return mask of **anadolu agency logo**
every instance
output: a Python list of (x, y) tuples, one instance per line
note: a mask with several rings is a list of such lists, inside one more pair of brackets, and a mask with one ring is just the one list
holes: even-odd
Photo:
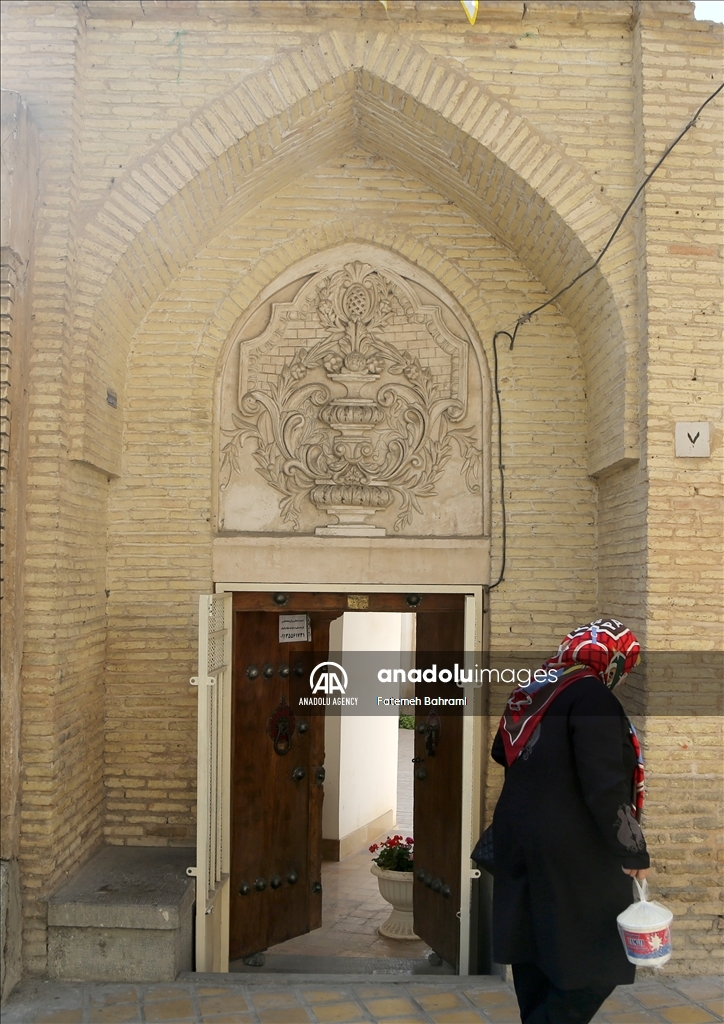
[(358, 702), (358, 697), (345, 696), (349, 682), (347, 673), (344, 667), (337, 663), (330, 661), (324, 661), (315, 666), (310, 675), (310, 687), (313, 695), (306, 697), (301, 697), (299, 701), (300, 705), (325, 706), (356, 706)]
[(310, 678), (310, 687), (314, 695), (320, 692), (330, 696), (333, 692), (346, 693), (348, 682), (348, 676), (344, 667), (334, 662), (329, 661), (318, 664), (312, 671)]

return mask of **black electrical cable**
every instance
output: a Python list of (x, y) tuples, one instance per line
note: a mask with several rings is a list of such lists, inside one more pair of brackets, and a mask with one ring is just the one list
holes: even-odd
[(700, 106), (679, 134), (667, 148), (651, 170), (642, 181), (618, 221), (611, 235), (594, 262), (575, 277), (551, 298), (534, 309), (520, 316), (516, 322), (512, 334), (505, 330), (498, 330), (493, 337), (494, 377), (494, 386), (498, 417), (498, 467), (500, 482), (502, 525), (501, 537), (502, 543), (501, 564), (498, 579), (484, 588), (488, 592), (503, 583), (506, 562), (507, 532), (504, 485), (504, 465), (502, 459), (502, 415), (498, 375), (497, 337), (504, 336), (510, 339), (509, 351), (513, 348), (519, 328), (530, 320), (534, 315), (554, 302), (597, 266), (613, 242), (627, 216), (653, 176), (678, 143), (695, 123), (703, 110), (724, 88), (723, 82)]
[(703, 110), (724, 88), (723, 82), (701, 105), (680, 133), (664, 152), (652, 169), (641, 183), (627, 206), (608, 240), (594, 262), (575, 277), (551, 298), (534, 309), (522, 315), (516, 323), (516, 332), (518, 326), (529, 321), (532, 316), (554, 302), (597, 266), (610, 247), (618, 233), (625, 219), (650, 180), (677, 144), (695, 123)]
[(501, 565), (498, 578), (495, 583), (486, 585), (484, 589), (488, 592), (498, 586), (504, 579), (507, 544), (507, 523), (506, 519), (504, 466), (502, 452), (502, 413), (498, 373), (499, 368), (497, 348), (497, 340), (501, 335), (510, 339), (510, 350), (513, 347), (517, 333), (522, 321), (518, 321), (515, 326), (512, 334), (505, 330), (496, 331), (493, 338), (494, 388), (497, 410), (498, 462), (498, 467), (500, 483), (500, 496), (502, 523), (502, 550)]

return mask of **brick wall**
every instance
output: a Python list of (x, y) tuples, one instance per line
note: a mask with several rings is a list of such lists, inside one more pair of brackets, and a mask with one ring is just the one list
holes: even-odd
[[(40, 161), (30, 382), (27, 593), (23, 691), (23, 872), (28, 970), (44, 969), (44, 897), (100, 843), (188, 844), (194, 835), (195, 696), (186, 685), (195, 661), (195, 595), (210, 587), (214, 510), (213, 446), (215, 382), (229, 333), (263, 288), (302, 257), (352, 239), (382, 245), (431, 272), (463, 304), (492, 362), (491, 335), (545, 300), (598, 253), (639, 179), (716, 82), (722, 30), (693, 20), (689, 2), (485, 3), (473, 30), (453, 4), (394, 2), (388, 20), (380, 4), (192, 2), (181, 4), (18, 2), (4, 3), (4, 86), (22, 94), (39, 128)], [(721, 447), (716, 188), (718, 99), (661, 171), (599, 269), (521, 329), (514, 349), (500, 345), (508, 531), (507, 579), (491, 596), (491, 640), (495, 649), (550, 650), (570, 627), (597, 612), (620, 615), (656, 649), (721, 648), (717, 579), (718, 460), (673, 460), (674, 420), (710, 419), (717, 453)], [(667, 896), (683, 922), (674, 969), (700, 970), (714, 944), (715, 892), (709, 883), (716, 826), (720, 739), (713, 723), (656, 718), (644, 724), (651, 774), (648, 826)], [(491, 526), (496, 575), (502, 526), (494, 481)], [(690, 810), (673, 813), (665, 797), (673, 786)], [(651, 677), (633, 702), (640, 711)], [(490, 772), (489, 804), (499, 780)]]
[[(641, 212), (645, 239), (648, 358), (646, 367), (645, 462), (647, 475), (646, 628), (648, 649), (661, 653), (648, 679), (650, 697), (672, 680), (687, 692), (684, 652), (722, 650), (723, 597), (721, 583), (722, 548), (721, 457), (722, 416), (721, 253), (721, 185), (709, 171), (710, 164), (722, 168), (721, 97), (716, 99), (651, 181)], [(721, 957), (721, 876), (718, 872), (722, 818), (722, 714), (687, 717), (680, 706), (676, 715), (650, 717), (646, 729), (650, 781), (647, 829), (655, 860), (660, 866), (657, 883), (665, 901), (676, 914), (680, 966), (695, 971)], [(721, 47), (712, 54), (705, 24), (693, 33), (676, 32), (678, 6), (646, 3), (635, 41), (641, 56), (641, 148), (644, 167), (649, 168), (695, 110), (721, 81)], [(676, 459), (673, 438), (675, 421), (708, 421), (713, 435), (712, 459)], [(700, 673), (701, 710), (711, 713), (721, 688), (721, 659), (708, 680)]]
[(74, 4), (41, 4), (6, 12), (11, 33), (7, 71), (19, 86), (38, 131), (37, 210), (34, 226), (32, 308), (28, 343), (27, 398), (28, 405), (27, 496), (22, 509), (26, 534), (20, 759), (22, 770), (19, 859), (23, 885), (24, 959), (30, 970), (43, 969), (46, 953), (46, 906), (44, 899), (101, 840), (102, 806), (102, 675), (105, 640), (105, 503), (108, 481), (94, 470), (68, 462), (68, 408), (70, 397), (72, 269), (79, 197), (74, 186), (74, 164), (80, 144), (76, 56), (82, 27)]
[(28, 419), (28, 376), (32, 266), (33, 217), (37, 193), (37, 132), (18, 93), (2, 92), (2, 244), (0, 260), (0, 606), (0, 884), (2, 888), (0, 919), (0, 996), (4, 999), (21, 975), (21, 900), (19, 871), (21, 764), (21, 671), (24, 635), (25, 545), (25, 505), (27, 497)]

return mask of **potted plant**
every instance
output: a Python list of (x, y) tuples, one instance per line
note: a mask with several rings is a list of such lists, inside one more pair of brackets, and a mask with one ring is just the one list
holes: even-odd
[(370, 871), (377, 877), (380, 894), (393, 908), (389, 917), (378, 929), (378, 933), (383, 936), (396, 939), (417, 939), (413, 925), (413, 848), (414, 840), (410, 837), (405, 839), (400, 835), (389, 837), (380, 844), (373, 844), (369, 849), (371, 853), (376, 853)]

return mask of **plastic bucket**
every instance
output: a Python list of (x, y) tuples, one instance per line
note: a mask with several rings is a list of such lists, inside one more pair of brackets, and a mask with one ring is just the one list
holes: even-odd
[(627, 957), (630, 962), (640, 966), (661, 967), (671, 958), (672, 953), (671, 932), (672, 912), (658, 903), (648, 901), (648, 888), (644, 879), (643, 887), (634, 879), (640, 899), (617, 916), (617, 923)]
[(674, 915), (669, 912), (669, 923), (662, 926), (649, 929), (638, 927), (622, 925), (619, 920), (618, 926), (628, 960), (636, 965), (661, 967), (671, 958), (672, 951), (670, 922)]

